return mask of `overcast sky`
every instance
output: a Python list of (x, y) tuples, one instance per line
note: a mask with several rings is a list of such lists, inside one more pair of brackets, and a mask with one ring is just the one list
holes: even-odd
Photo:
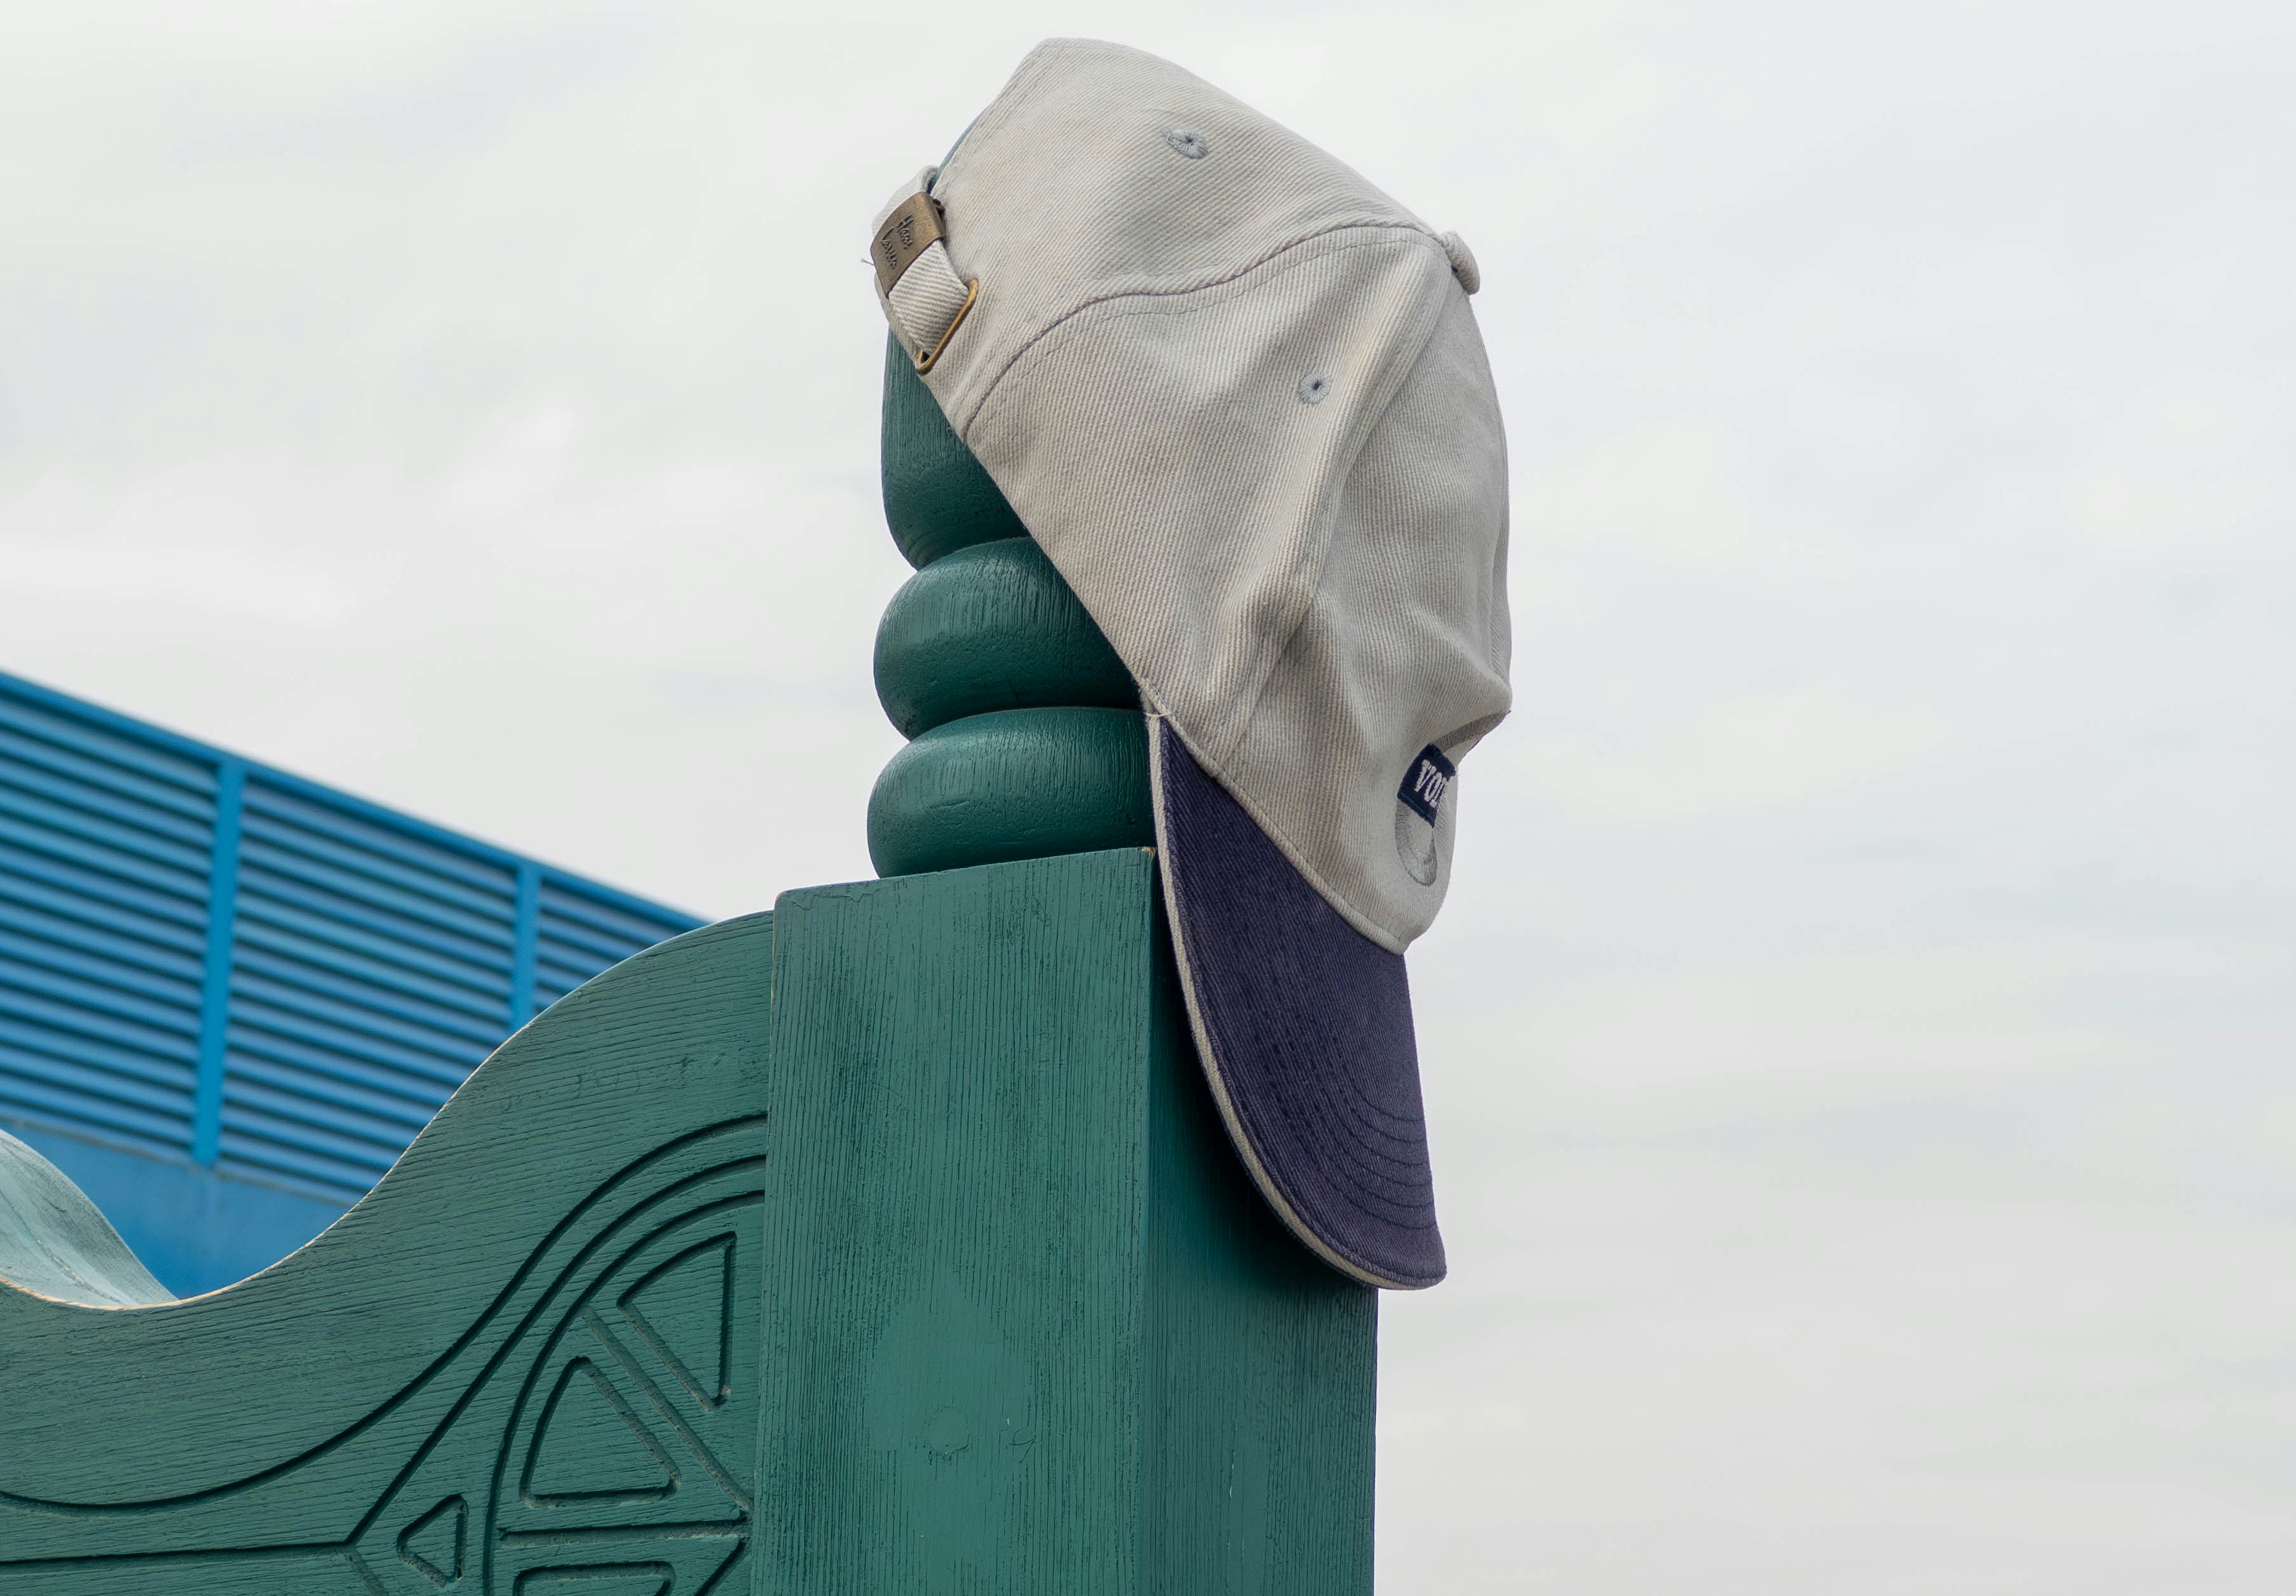
[(2296, 448), (2296, 8), (2275, 4), (1167, 5), (90, 4), (0, 3), (0, 667), (709, 914), (765, 907), (782, 888), (865, 875), (864, 797), (897, 744), (867, 678), (874, 618), (905, 575), (875, 502), (880, 319), (861, 258), (873, 207), (951, 141), (1037, 37), (1080, 32), (1155, 49), (1308, 134), (1472, 248), (1513, 448), (1517, 713), (1466, 762), (1451, 906), (1412, 955), (1451, 1281), (1384, 1303), (1379, 1578), (1382, 1593), (2285, 1592), (2296, 1558), (2296, 571), (2290, 494)]

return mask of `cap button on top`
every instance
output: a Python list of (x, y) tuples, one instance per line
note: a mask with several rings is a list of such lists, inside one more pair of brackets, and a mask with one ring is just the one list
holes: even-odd
[(1441, 234), (1439, 240), (1448, 258), (1453, 273), (1466, 293), (1471, 296), (1478, 291), (1481, 282), (1479, 266), (1474, 254), (1458, 233), (1451, 230)]

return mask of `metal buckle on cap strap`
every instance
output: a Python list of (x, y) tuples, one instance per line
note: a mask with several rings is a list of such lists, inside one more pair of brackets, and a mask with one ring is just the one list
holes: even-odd
[(966, 282), (966, 295), (955, 315), (930, 351), (914, 356), (915, 370), (922, 375), (931, 369), (979, 299), (980, 288), (978, 279)]
[(980, 282), (959, 278), (948, 256), (942, 207), (931, 195), (921, 190), (897, 204), (873, 238), (871, 253), (879, 287), (897, 331), (904, 337), (919, 374), (930, 372), (979, 299)]

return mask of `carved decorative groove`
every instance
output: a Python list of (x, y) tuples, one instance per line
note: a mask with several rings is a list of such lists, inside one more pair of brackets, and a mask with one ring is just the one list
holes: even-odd
[(627, 961), (541, 1015), (465, 1084), (374, 1191), (326, 1234), (263, 1275), (201, 1298), (127, 1312), (95, 1312), (0, 1285), (0, 1380), (10, 1391), (0, 1429), (0, 1589), (50, 1596), (62, 1588), (27, 1565), (103, 1556), (339, 1543), (537, 1309), (578, 1256), (642, 1204), (718, 1165), (760, 1152), (769, 1029), (772, 917), (760, 913), (691, 933)]
[(1368, 1591), (1374, 1297), (1312, 1259), (1267, 1213), (1237, 1166), (1188, 1048), (1147, 855), (1131, 849), (787, 894), (775, 917), (717, 926), (642, 956), (552, 1010), (479, 1073), (360, 1211), (272, 1274), (199, 1302), (100, 1311), (0, 1288), (0, 1596), (770, 1596), (1160, 1590), (1242, 1596), (1361, 1596)]
[[(15, 1576), (41, 1581), (24, 1589), (158, 1591), (222, 1589), (272, 1563), (333, 1562), (357, 1583), (309, 1585), (387, 1596), (615, 1589), (598, 1581), (659, 1567), (667, 1596), (701, 1596), (720, 1587), (748, 1546), (757, 1392), (737, 1372), (756, 1366), (761, 1242), (761, 1120), (751, 1117), (682, 1139), (602, 1185), (582, 1208), (601, 1223), (526, 1305), (508, 1291), (450, 1354), (388, 1405), (446, 1408), (347, 1540), (303, 1545), (178, 1547), (154, 1554), (0, 1560), (0, 1590)], [(554, 1489), (549, 1463), (553, 1436), (572, 1444), (580, 1467), (636, 1463), (636, 1484), (575, 1477), (568, 1489)], [(376, 1428), (379, 1414), (263, 1479), (293, 1472)], [(151, 1516), (153, 1503), (102, 1509), (77, 1503), (62, 1510), (83, 1521)], [(481, 1352), (466, 1386), (443, 1404), (418, 1399)], [(194, 1506), (250, 1489), (245, 1482), (160, 1507)], [(488, 1332), (505, 1309), (524, 1306), (496, 1346)], [(697, 1389), (693, 1361), (710, 1364), (719, 1390)], [(545, 1265), (568, 1230), (562, 1223), (533, 1260)], [(697, 1171), (679, 1168), (704, 1149), (717, 1155)], [(601, 1452), (594, 1441), (618, 1435), (623, 1450)], [(650, 1321), (632, 1311), (652, 1297), (657, 1312)]]
[(676, 1569), (668, 1563), (657, 1561), (571, 1568), (539, 1568), (520, 1576), (514, 1596), (676, 1596)]
[[(617, 1299), (633, 1327), (697, 1400), (713, 1410), (730, 1396), (734, 1237), (728, 1235), (705, 1242), (656, 1269)], [(656, 1301), (651, 1314), (638, 1304), (649, 1296)], [(697, 1362), (695, 1353), (706, 1346), (710, 1362)], [(690, 1333), (699, 1328), (704, 1338), (697, 1344)], [(699, 1327), (690, 1321), (697, 1309), (702, 1315)], [(690, 1299), (694, 1290), (702, 1293), (700, 1302)]]
[(455, 1494), (413, 1521), (399, 1534), (397, 1543), (400, 1560), (442, 1590), (460, 1581), (464, 1574), (469, 1509), (463, 1497)]
[[(744, 1353), (754, 1366), (757, 1326), (735, 1304), (757, 1299), (759, 1199), (754, 1191), (654, 1229), (586, 1284), (534, 1358), (505, 1425), (489, 1496), (483, 1590), (525, 1590), (529, 1576), (618, 1567), (652, 1557), (668, 1556), (676, 1596), (708, 1590), (732, 1567), (748, 1543), (751, 1500), (744, 1483), (754, 1465), (755, 1392), (744, 1387), (710, 1404), (678, 1379), (674, 1355), (649, 1346), (629, 1305), (697, 1260), (722, 1259), (704, 1336), (726, 1349), (729, 1366)], [(610, 1476), (596, 1490), (552, 1494), (529, 1487), (555, 1443), (608, 1465), (633, 1456), (623, 1436), (578, 1435), (556, 1441), (557, 1426), (568, 1420), (559, 1395), (587, 1382), (605, 1398), (603, 1409), (660, 1469), (660, 1483), (626, 1491)], [(515, 1467), (521, 1486), (507, 1488)]]
[[(584, 1356), (564, 1365), (527, 1452), (520, 1496), (529, 1508), (557, 1508), (596, 1502), (631, 1502), (659, 1500), (674, 1494), (681, 1481), (674, 1459), (654, 1438), (624, 1397), (590, 1359)], [(550, 1467), (561, 1489), (546, 1489), (536, 1480), (537, 1470)], [(570, 1480), (563, 1477), (568, 1469), (603, 1470), (604, 1479), (589, 1473)], [(578, 1411), (563, 1424), (554, 1422), (567, 1406)], [(589, 1399), (590, 1412), (578, 1413), (584, 1396)]]
[[(673, 1596), (702, 1596), (736, 1565), (750, 1539), (748, 1476), (754, 1451), (755, 1392), (743, 1382), (715, 1406), (696, 1398), (635, 1330), (624, 1302), (690, 1257), (723, 1257), (712, 1338), (727, 1346), (733, 1368), (756, 1355), (757, 1326), (736, 1305), (758, 1299), (760, 1217), (757, 1163), (745, 1159), (683, 1185), (677, 1211), (652, 1204), (585, 1258), (585, 1267), (561, 1281), (549, 1318), (536, 1317), (375, 1511), (350, 1550), (378, 1590), (398, 1596), (376, 1567), (375, 1545), (397, 1535), (398, 1503), (426, 1501), (447, 1480), (485, 1503), (474, 1562), (477, 1590), (488, 1594), (545, 1589), (598, 1572), (661, 1564)], [(554, 1456), (575, 1470), (554, 1478)]]
[[(0, 1492), (0, 1504), (59, 1515), (110, 1517), (143, 1510), (178, 1508), (241, 1494), (290, 1474), (365, 1436), (426, 1389), (468, 1353), (481, 1346), (508, 1309), (515, 1309), (522, 1292), (555, 1249), (634, 1185), (643, 1186), (646, 1176), (695, 1143), (737, 1130), (763, 1128), (761, 1117), (706, 1127), (663, 1146), (602, 1185), (554, 1229), (473, 1326), (416, 1379), (361, 1420), (300, 1454), (234, 1481), (199, 1492), (147, 1499), (94, 1502), (59, 1501)], [(515, 1334), (522, 1334), (565, 1279), (562, 1273), (520, 1322)], [(605, 1240), (603, 1233), (586, 1242), (570, 1272)], [(497, 1349), (488, 1366), (503, 1355)], [(647, 1199), (658, 1203), (668, 1192)], [(0, 1571), (9, 1565), (0, 1555)]]

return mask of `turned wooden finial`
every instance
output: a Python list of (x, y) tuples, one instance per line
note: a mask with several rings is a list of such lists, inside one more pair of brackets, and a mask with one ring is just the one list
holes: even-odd
[(911, 741), (882, 772), (868, 803), (868, 842), (873, 863), (883, 877), (1152, 842), (1144, 731), (1135, 683), (1080, 602), (1031, 538), (992, 479), (951, 429), (905, 351), (889, 339), (882, 414), (882, 484), (887, 519), (898, 548), (918, 570), (890, 602), (875, 638), (874, 681), (888, 717)]

